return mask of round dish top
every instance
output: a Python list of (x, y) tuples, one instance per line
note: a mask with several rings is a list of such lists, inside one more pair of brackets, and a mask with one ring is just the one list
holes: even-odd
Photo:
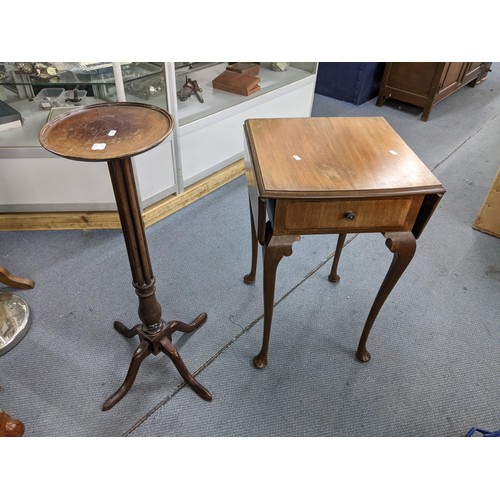
[(57, 155), (75, 160), (92, 161), (102, 161), (133, 156), (151, 149), (159, 144), (169, 136), (173, 127), (173, 119), (169, 113), (155, 106), (137, 103), (117, 102), (85, 106), (57, 117), (44, 125), (40, 132), (39, 139), (42, 146), (49, 151)]

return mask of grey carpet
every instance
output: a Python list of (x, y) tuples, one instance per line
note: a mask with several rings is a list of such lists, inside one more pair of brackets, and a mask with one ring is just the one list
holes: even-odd
[(0, 358), (0, 407), (25, 422), (27, 436), (462, 436), (472, 426), (493, 430), (500, 428), (500, 397), (495, 391), (500, 363), (500, 240), (471, 228), (500, 163), (500, 66), (496, 64), (485, 82), (475, 88), (464, 88), (435, 107), (428, 122), (421, 122), (418, 116), (387, 106), (376, 108), (374, 99), (359, 106), (316, 95), (313, 110), (315, 116), (384, 116), (445, 185), (447, 193), (420, 240), (414, 260), (384, 306), (374, 326), (368, 344), (373, 359), (366, 365), (353, 359), (356, 345), (370, 306), (392, 258), (379, 234), (350, 237), (340, 263), (341, 282), (333, 284), (326, 279), (336, 241), (334, 236), (309, 236), (294, 245), (293, 256), (283, 259), (279, 266), (269, 365), (265, 370), (255, 370), (250, 359), (260, 348), (262, 323), (261, 258), (255, 285), (245, 285), (241, 278), (250, 268), (250, 233), (246, 187), (242, 177), (146, 230), (164, 318), (189, 321), (205, 310), (209, 321), (194, 333), (173, 336), (187, 366), (214, 395), (212, 403), (203, 401), (190, 391), (166, 356), (149, 357), (142, 365), (135, 384), (125, 398), (108, 412), (100, 412), (101, 403), (121, 385), (138, 340), (126, 340), (113, 331), (112, 324), (116, 318), (131, 326), (137, 323), (137, 300), (133, 289), (121, 231), (0, 232), (0, 263), (12, 272), (36, 280), (35, 290), (14, 292), (28, 300), (33, 316), (32, 328), (20, 344)]

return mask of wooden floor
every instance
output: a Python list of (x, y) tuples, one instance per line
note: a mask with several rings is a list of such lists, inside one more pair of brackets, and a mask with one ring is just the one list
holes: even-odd
[[(0, 213), (0, 231), (60, 230), (77, 229), (115, 229), (121, 227), (117, 211), (107, 212), (42, 212), (20, 213)], [(144, 224), (147, 227), (190, 204), (243, 174), (243, 160), (239, 160), (206, 178), (190, 186), (182, 194), (174, 194), (146, 208), (143, 213)]]

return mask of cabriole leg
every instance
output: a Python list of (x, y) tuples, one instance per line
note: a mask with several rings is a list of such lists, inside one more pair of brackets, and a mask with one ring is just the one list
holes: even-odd
[(268, 222), (266, 228), (266, 241), (263, 246), (264, 276), (264, 316), (263, 341), (261, 351), (254, 357), (253, 362), (256, 368), (263, 368), (267, 366), (268, 362), (267, 358), (271, 326), (273, 314), (276, 273), (277, 267), (282, 258), (292, 254), (292, 246), (294, 242), (299, 240), (301, 236), (273, 236), (270, 222)]
[(382, 306), (403, 273), (413, 258), (416, 248), (416, 242), (415, 238), (411, 232), (405, 232), (403, 233), (385, 233), (386, 245), (394, 255), (392, 262), (373, 304), (364, 327), (358, 346), (356, 357), (360, 362), (366, 362), (370, 360), (371, 356), (366, 347), (367, 339), (374, 322)]
[(346, 234), (339, 234), (337, 244), (331, 269), (330, 274), (328, 277), (329, 281), (333, 282), (337, 282), (340, 280), (340, 276), (337, 274), (337, 270), (340, 257), (346, 238)]

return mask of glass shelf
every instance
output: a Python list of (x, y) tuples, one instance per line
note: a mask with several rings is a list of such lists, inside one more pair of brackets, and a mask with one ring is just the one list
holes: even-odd
[[(48, 86), (84, 84), (93, 85), (108, 85), (114, 82), (114, 76), (112, 63), (91, 63), (65, 62), (63, 63), (53, 63), (57, 70), (57, 74), (51, 77), (42, 78), (34, 74), (26, 74), (19, 70), (15, 70), (14, 63), (6, 63), (0, 64), (0, 85), (8, 86), (17, 85), (25, 85)], [(137, 63), (121, 63), (122, 77), (124, 82), (129, 82), (149, 76), (163, 73), (163, 68), (162, 63), (139, 62)]]
[(204, 103), (200, 103), (194, 95), (185, 101), (177, 100), (178, 113), (180, 126), (186, 125), (195, 121), (225, 110), (268, 93), (290, 85), (316, 73), (316, 63), (291, 63), (285, 71), (275, 71), (271, 69), (271, 63), (262, 62), (259, 69), (260, 87), (259, 91), (249, 96), (243, 96), (233, 93), (214, 89), (211, 82), (224, 71), (229, 63), (222, 63), (176, 63), (176, 86), (177, 90), (183, 86), (187, 75), (192, 79), (197, 81), (203, 92)]
[[(79, 90), (85, 97), (78, 105), (87, 105), (120, 100), (112, 62), (92, 63), (74, 62), (44, 63), (44, 67), (50, 66), (52, 74), (56, 70), (57, 75), (47, 75), (47, 71), (43, 70), (48, 78), (41, 78), (37, 75), (24, 73), (22, 69), (29, 71), (35, 69), (35, 63), (26, 63), (25, 67), (21, 68), (22, 63), (0, 63), (0, 100), (5, 101), (22, 115), (22, 127), (0, 132), (0, 148), (24, 148), (39, 147), (38, 134), (40, 129), (49, 118), (52, 110), (63, 112), (74, 109), (73, 103), (67, 94), (61, 103), (49, 103), (47, 109), (41, 109), (38, 96), (45, 89), (63, 89), (67, 91)], [(144, 62), (120, 63), (121, 77), (126, 100), (131, 102), (136, 101), (150, 103), (167, 110), (164, 63)]]
[[(115, 77), (113, 63), (105, 62), (94, 63), (76, 62), (47, 63), (57, 69), (57, 75), (47, 79), (23, 73), (18, 63), (0, 63), (0, 100), (4, 100), (22, 114), (23, 126), (16, 129), (1, 131), (0, 136), (0, 148), (39, 147), (38, 132), (48, 118), (49, 111), (41, 109), (34, 99), (43, 88), (63, 88), (67, 91), (77, 89), (86, 91), (85, 104), (123, 100), (153, 105), (174, 113), (180, 126), (192, 125), (196, 127), (206, 124), (205, 119), (219, 120), (234, 113), (236, 108), (242, 104), (245, 110), (256, 99), (266, 96), (266, 100), (309, 84), (316, 71), (317, 64), (312, 62), (291, 62), (285, 71), (273, 71), (269, 62), (259, 62), (259, 90), (249, 96), (245, 96), (213, 88), (212, 81), (227, 69), (229, 62), (177, 62), (173, 63), (151, 62), (120, 62), (122, 84)], [(194, 94), (185, 101), (179, 100), (177, 93), (186, 82), (186, 77), (196, 81), (201, 88), (204, 102), (200, 102)], [(167, 102), (175, 103), (174, 109), (169, 110)], [(66, 101), (62, 106), (70, 108), (72, 102)], [(36, 63), (28, 63), (27, 71)]]

